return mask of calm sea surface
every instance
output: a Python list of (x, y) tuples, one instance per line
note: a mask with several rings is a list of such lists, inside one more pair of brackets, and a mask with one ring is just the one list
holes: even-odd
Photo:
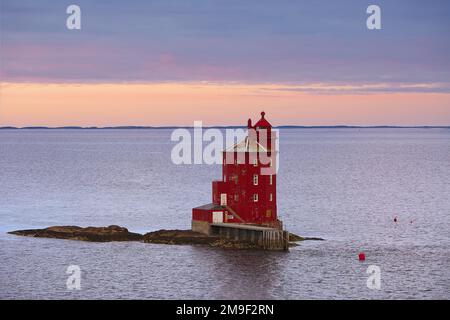
[[(220, 177), (220, 166), (176, 166), (171, 163), (170, 152), (174, 144), (170, 139), (171, 130), (0, 130), (0, 298), (56, 298), (71, 299), (101, 298), (271, 299), (359, 298), (364, 299), (415, 299), (450, 298), (450, 129), (289, 129), (280, 132), (280, 169), (278, 175), (278, 213), (289, 231), (302, 235), (322, 237), (327, 241), (306, 241), (287, 252), (239, 251), (205, 247), (160, 245), (137, 243), (94, 243), (13, 236), (5, 233), (12, 230), (60, 225), (100, 226), (117, 224), (139, 233), (165, 228), (188, 229), (190, 225), (191, 208), (209, 202), (211, 198), (211, 181)], [(69, 291), (66, 287), (68, 265), (79, 265), (82, 271), (81, 291)], [(381, 290), (370, 289), (366, 286), (368, 265), (378, 265), (381, 271)], [(366, 252), (366, 262), (358, 262), (359, 251)]]

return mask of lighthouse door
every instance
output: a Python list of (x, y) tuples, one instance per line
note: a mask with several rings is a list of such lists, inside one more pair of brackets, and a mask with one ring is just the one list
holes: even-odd
[(227, 194), (223, 193), (221, 195), (221, 206), (226, 206), (227, 204)]

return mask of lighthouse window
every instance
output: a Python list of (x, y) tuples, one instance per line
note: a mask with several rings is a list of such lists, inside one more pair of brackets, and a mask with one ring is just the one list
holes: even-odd
[(269, 178), (270, 185), (274, 184), (273, 183), (273, 175), (270, 175)]
[(227, 178), (225, 174), (224, 176), (224, 182), (228, 181), (227, 180)]
[(253, 200), (254, 202), (258, 202), (258, 194), (254, 194), (253, 196)]
[(235, 194), (234, 197), (234, 201), (238, 201), (239, 199), (239, 198), (238, 194)]
[(253, 176), (253, 183), (254, 185), (258, 185), (258, 176), (259, 175), (255, 174)]
[(256, 159), (253, 160), (253, 164), (256, 168), (258, 165), (258, 160)]
[(269, 201), (273, 201), (273, 195), (271, 192), (269, 196)]

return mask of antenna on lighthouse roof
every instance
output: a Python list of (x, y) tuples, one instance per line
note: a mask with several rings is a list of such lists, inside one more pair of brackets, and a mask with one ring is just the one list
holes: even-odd
[(265, 112), (263, 110), (261, 113), (262, 118), (264, 118), (265, 114)]

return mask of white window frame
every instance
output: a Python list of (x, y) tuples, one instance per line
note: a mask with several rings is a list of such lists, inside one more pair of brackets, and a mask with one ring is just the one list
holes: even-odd
[(221, 211), (213, 211), (212, 214), (212, 219), (213, 223), (223, 223), (223, 212)]
[(273, 183), (273, 175), (270, 175), (269, 178), (269, 184), (272, 185)]
[(253, 202), (258, 202), (259, 200), (259, 195), (257, 194), (253, 194)]
[(258, 165), (258, 160), (256, 157), (254, 160), (253, 158), (253, 163), (254, 167), (257, 167)]
[(253, 185), (257, 186), (259, 181), (258, 174), (254, 174), (253, 177)]
[(227, 206), (227, 194), (225, 193), (221, 193), (220, 196), (220, 205), (223, 206)]
[(271, 192), (269, 196), (269, 201), (272, 202), (273, 200), (273, 195)]

